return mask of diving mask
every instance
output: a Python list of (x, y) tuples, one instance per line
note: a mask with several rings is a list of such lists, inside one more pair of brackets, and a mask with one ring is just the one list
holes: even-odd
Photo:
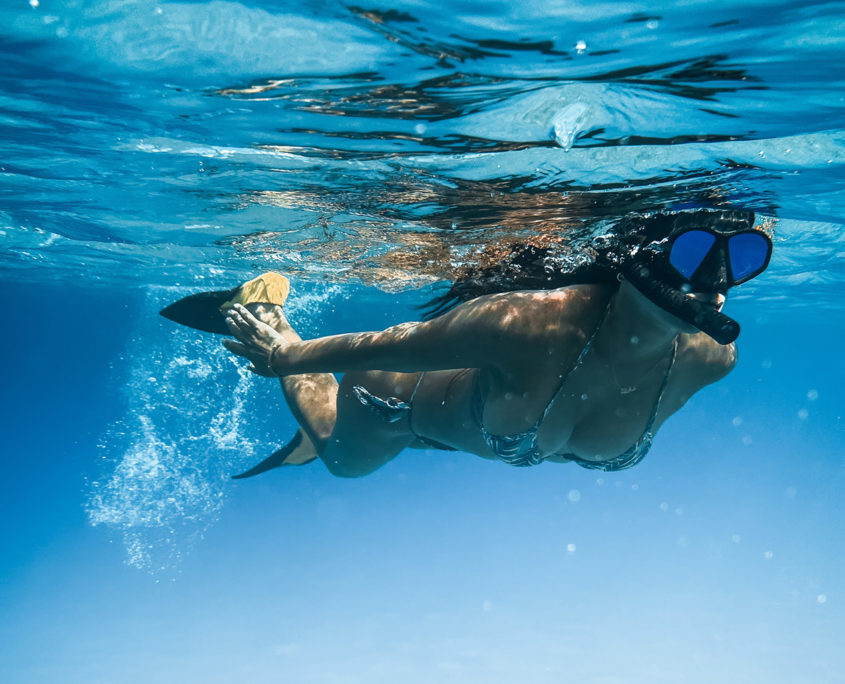
[(680, 215), (668, 237), (636, 247), (622, 265), (622, 273), (637, 289), (663, 309), (704, 332), (721, 344), (733, 342), (739, 336), (740, 326), (736, 321), (721, 313), (714, 301), (705, 301), (692, 297), (692, 293), (701, 294), (724, 295), (729, 288), (748, 281), (763, 272), (768, 265), (772, 254), (772, 242), (768, 235), (753, 228), (753, 214), (746, 212), (722, 212), (700, 211)]

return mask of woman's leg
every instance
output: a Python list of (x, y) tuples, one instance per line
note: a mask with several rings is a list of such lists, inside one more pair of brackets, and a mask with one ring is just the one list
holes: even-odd
[(394, 396), (406, 401), (410, 398), (418, 377), (416, 373), (408, 374), (377, 371), (348, 372), (343, 376), (337, 396), (337, 419), (332, 434), (320, 454), (321, 459), (334, 475), (342, 477), (359, 477), (373, 472), (394, 458), (414, 442), (415, 438), (409, 427), (409, 418), (405, 417), (394, 423), (387, 422), (358, 400), (352, 388), (359, 384), (373, 394), (382, 397)]
[[(302, 428), (305, 436), (310, 441), (317, 453), (321, 452), (333, 430), (336, 419), (336, 402), (339, 383), (331, 373), (315, 373), (289, 376), (280, 378), (281, 387), (286, 400), (295, 418)], [(284, 315), (282, 307), (274, 304), (248, 304), (247, 309), (260, 320), (272, 327), (290, 342), (298, 342), (302, 339), (291, 326)], [(297, 462), (289, 459), (288, 464)]]
[[(346, 374), (340, 386), (332, 374), (324, 373), (302, 374), (280, 378), (283, 393), (304, 434), (303, 443), (285, 458), (285, 464), (296, 464), (312, 459), (316, 452), (333, 474), (343, 477), (357, 477), (370, 473), (388, 462), (414, 441), (405, 419), (394, 423), (387, 423), (358, 401), (352, 390), (352, 386), (360, 384), (376, 395), (409, 398), (419, 375), (369, 371)], [(289, 341), (301, 341), (300, 337), (288, 322), (280, 306), (268, 304), (251, 304), (246, 306), (257, 318), (272, 326)]]

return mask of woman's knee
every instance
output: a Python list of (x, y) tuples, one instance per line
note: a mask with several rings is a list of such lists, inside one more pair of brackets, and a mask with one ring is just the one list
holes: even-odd
[(344, 453), (337, 444), (329, 443), (321, 455), (321, 459), (331, 474), (337, 477), (346, 478), (357, 478), (370, 474), (381, 467), (392, 458), (377, 458), (361, 454)]

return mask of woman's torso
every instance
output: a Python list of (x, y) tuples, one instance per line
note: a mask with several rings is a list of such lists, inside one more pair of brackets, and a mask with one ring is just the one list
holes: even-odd
[(680, 334), (660, 358), (635, 372), (636, 383), (624, 386), (614, 375), (614, 364), (621, 360), (610, 358), (592, 342), (599, 333), (608, 298), (596, 297), (597, 310), (583, 317), (580, 349), (567, 348), (569, 337), (557, 349), (545, 343), (536, 349), (535, 363), (504, 371), (490, 368), (429, 372), (423, 378), (414, 402), (413, 429), (418, 435), (488, 458), (502, 457), (491, 446), (490, 436), (515, 436), (536, 429), (535, 448), (542, 460), (568, 461), (575, 457), (586, 462), (610, 462), (637, 446), (649, 448), (642, 440), (647, 432), (652, 433), (694, 393), (708, 382), (695, 349), (704, 341), (697, 335)]

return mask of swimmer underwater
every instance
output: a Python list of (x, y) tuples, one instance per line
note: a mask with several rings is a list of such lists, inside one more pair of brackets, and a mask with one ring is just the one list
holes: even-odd
[[(517, 466), (573, 462), (583, 467), (607, 471), (627, 469), (644, 459), (660, 426), (699, 390), (727, 375), (735, 366), (739, 325), (721, 312), (728, 290), (764, 272), (772, 254), (772, 242), (750, 211), (701, 209), (689, 211), (628, 216), (594, 244), (591, 259), (568, 269), (556, 268), (548, 250), (523, 246), (512, 250), (510, 263), (475, 270), (454, 282), (447, 293), (432, 301), (429, 320), (401, 324), (382, 331), (342, 334), (303, 341), (287, 321), (281, 305), (287, 294), (287, 280), (271, 273), (226, 294), (236, 297), (224, 306), (226, 329), (236, 339), (222, 342), (229, 351), (248, 360), (254, 374), (280, 378), (283, 393), (301, 428), (290, 443), (239, 477), (248, 477), (280, 466), (303, 465), (319, 458), (336, 477), (359, 477), (375, 471), (407, 448), (458, 450)], [(284, 290), (273, 303), (241, 295), (262, 278)], [(179, 322), (179, 305), (202, 295), (193, 295), (161, 312)], [(225, 333), (220, 325), (201, 328)]]

